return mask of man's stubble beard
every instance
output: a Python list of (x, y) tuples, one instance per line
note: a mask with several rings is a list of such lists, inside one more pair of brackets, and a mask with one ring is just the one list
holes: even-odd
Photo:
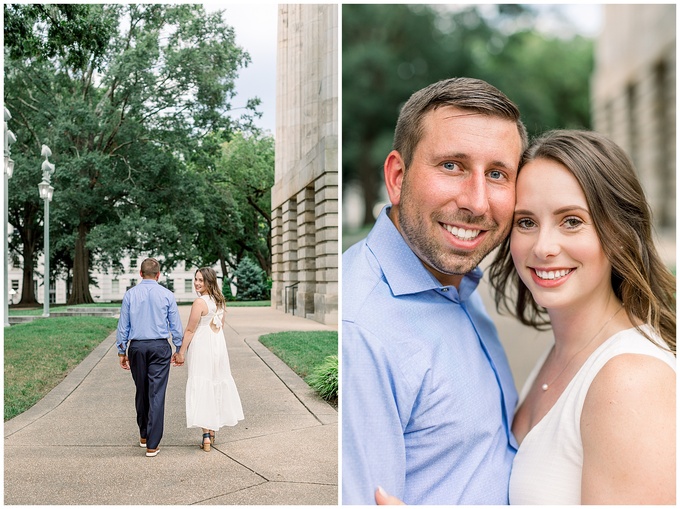
[[(428, 227), (443, 228), (435, 218), (431, 217), (432, 221), (427, 225), (417, 210), (413, 208), (408, 185), (405, 180), (402, 186), (402, 193), (398, 213), (399, 228), (405, 240), (422, 262), (439, 272), (448, 275), (465, 275), (478, 266), (480, 262), (504, 240), (511, 230), (511, 224), (507, 226), (506, 231), (490, 244), (483, 243), (475, 251), (467, 251), (457, 250), (452, 247), (446, 247), (437, 242)], [(455, 218), (448, 218), (443, 222), (452, 223), (458, 222), (470, 225), (478, 225), (480, 229), (487, 230), (486, 235), (492, 235), (497, 232), (499, 227), (494, 221), (492, 225), (484, 219), (461, 213)]]

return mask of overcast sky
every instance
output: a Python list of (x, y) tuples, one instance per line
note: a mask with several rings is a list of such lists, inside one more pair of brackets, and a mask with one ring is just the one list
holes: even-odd
[[(274, 134), (275, 130), (276, 98), (276, 68), (278, 4), (233, 4), (222, 1), (210, 1), (204, 2), (206, 10), (210, 12), (221, 10), (225, 11), (223, 15), (227, 24), (235, 28), (236, 43), (250, 54), (251, 62), (246, 68), (239, 71), (239, 77), (236, 83), (237, 95), (232, 102), (232, 107), (236, 108), (245, 105), (248, 98), (259, 97), (262, 102), (258, 109), (263, 113), (263, 117), (255, 121), (257, 126)], [(241, 113), (238, 109), (235, 114)]]

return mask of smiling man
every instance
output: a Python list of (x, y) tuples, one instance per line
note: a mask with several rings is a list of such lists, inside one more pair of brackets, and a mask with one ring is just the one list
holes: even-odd
[(384, 163), (385, 183), (392, 205), (384, 209), (367, 238), (343, 254), (342, 380), (343, 504), (372, 504), (378, 485), (409, 504), (507, 504), (508, 482), (516, 444), (510, 430), (517, 395), (510, 370), (494, 326), (475, 290), (483, 274), (477, 264), (509, 234), (513, 215), (517, 169), (528, 138), (516, 107), (504, 94), (484, 81), (467, 78), (454, 78), (431, 85), (415, 93), (402, 108), (395, 131), (394, 146)]

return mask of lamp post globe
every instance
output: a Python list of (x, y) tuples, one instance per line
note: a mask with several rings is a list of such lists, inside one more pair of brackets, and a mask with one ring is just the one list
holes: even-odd
[(4, 157), (4, 177), (3, 200), (4, 205), (3, 214), (3, 254), (4, 258), (3, 262), (4, 278), (4, 327), (10, 326), (8, 314), (9, 310), (8, 271), (9, 264), (8, 233), (9, 210), (8, 191), (9, 180), (13, 176), (14, 162), (11, 158), (11, 145), (16, 142), (16, 138), (14, 134), (8, 127), (8, 121), (12, 118), (8, 109), (4, 106), (4, 128), (3, 135)]
[(55, 171), (55, 166), (47, 160), (53, 154), (47, 145), (42, 145), (41, 154), (45, 159), (42, 164), (41, 168), (43, 175), (43, 179), (38, 185), (40, 198), (44, 200), (44, 238), (45, 242), (44, 253), (44, 290), (43, 317), (49, 317), (50, 292), (49, 291), (49, 204), (52, 200), (54, 188), (50, 184), (50, 180)]

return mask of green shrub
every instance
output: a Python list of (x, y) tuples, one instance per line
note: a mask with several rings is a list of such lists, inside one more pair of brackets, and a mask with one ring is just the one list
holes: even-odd
[(322, 364), (315, 368), (305, 381), (326, 401), (337, 399), (338, 391), (338, 355), (331, 355), (326, 357)]
[(249, 258), (245, 257), (239, 263), (234, 273), (235, 282), (237, 289), (236, 300), (241, 301), (269, 300), (270, 296), (270, 291), (267, 287), (266, 274), (261, 267)]

